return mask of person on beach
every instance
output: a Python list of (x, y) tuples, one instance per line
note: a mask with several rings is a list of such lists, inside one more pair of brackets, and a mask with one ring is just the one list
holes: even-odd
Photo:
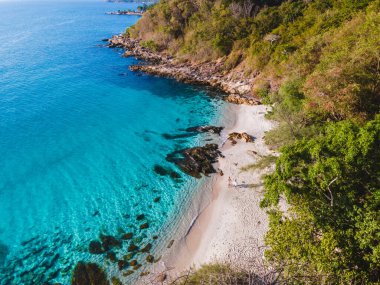
[(233, 182), (230, 176), (228, 179), (228, 187), (232, 187), (230, 186), (235, 187), (239, 186), (238, 185), (237, 179), (234, 179)]
[(225, 138), (222, 143), (221, 147), (223, 147), (228, 140), (228, 138)]

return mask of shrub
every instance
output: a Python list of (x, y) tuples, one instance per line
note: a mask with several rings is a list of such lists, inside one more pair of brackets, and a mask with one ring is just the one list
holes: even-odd
[(150, 40), (146, 41), (141, 41), (140, 44), (141, 46), (146, 48), (152, 51), (156, 51), (158, 50), (158, 46), (157, 45), (154, 41)]

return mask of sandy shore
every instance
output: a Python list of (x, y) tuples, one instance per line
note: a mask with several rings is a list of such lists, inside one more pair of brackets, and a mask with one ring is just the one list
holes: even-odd
[[(235, 117), (235, 122), (232, 128), (225, 129), (221, 136), (225, 137), (232, 132), (246, 132), (255, 138), (254, 144), (241, 141), (234, 145), (227, 141), (221, 149), (225, 158), (220, 159), (217, 167), (223, 171), (223, 176), (216, 176), (211, 180), (212, 186), (212, 192), (207, 205), (194, 222), (186, 236), (182, 240), (174, 253), (172, 253), (166, 264), (170, 270), (173, 277), (190, 268), (213, 262), (228, 262), (249, 269), (253, 261), (262, 257), (264, 243), (263, 239), (268, 227), (267, 214), (258, 206), (262, 196), (263, 187), (261, 177), (269, 169), (261, 170), (241, 171), (242, 167), (255, 163), (263, 156), (273, 154), (264, 143), (264, 133), (274, 127), (274, 123), (264, 118), (268, 107), (261, 105), (257, 106), (231, 105), (230, 110)], [(228, 187), (228, 177), (238, 181), (238, 187)]]

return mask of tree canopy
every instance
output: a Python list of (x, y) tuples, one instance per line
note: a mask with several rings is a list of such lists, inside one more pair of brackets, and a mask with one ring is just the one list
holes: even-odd
[[(280, 267), (285, 267), (296, 280), (301, 268), (303, 273), (307, 273), (311, 280), (319, 283), (338, 284), (342, 283), (349, 284), (380, 281), (380, 214), (380, 115), (362, 126), (349, 121), (328, 124), (315, 138), (301, 140), (281, 150), (281, 155), (277, 162), (275, 172), (265, 178), (266, 194), (262, 203), (264, 207), (273, 206), (271, 213), (271, 228), (267, 235), (266, 241), (270, 248), (267, 252), (267, 257)], [(276, 207), (281, 196), (285, 197), (291, 206), (290, 210), (285, 214)]]

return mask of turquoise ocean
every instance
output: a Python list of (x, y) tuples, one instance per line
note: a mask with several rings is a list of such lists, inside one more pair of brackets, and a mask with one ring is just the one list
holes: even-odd
[[(136, 4), (93, 2), (48, 2), (40, 3), (24, 2), (0, 2), (0, 284), (44, 284), (44, 282), (70, 284), (71, 272), (78, 261), (95, 262), (107, 271), (109, 277), (117, 275), (128, 283), (144, 269), (144, 256), (135, 256), (143, 267), (127, 278), (123, 277), (123, 269), (119, 271), (117, 261), (123, 259), (131, 242), (140, 247), (150, 244), (156, 256), (176, 231), (175, 221), (179, 219), (187, 204), (202, 182), (180, 172), (176, 167), (165, 160), (166, 154), (179, 149), (198, 145), (216, 139), (210, 135), (186, 133), (185, 128), (199, 125), (218, 124), (225, 105), (214, 93), (201, 87), (186, 85), (173, 80), (133, 73), (127, 67), (138, 62), (134, 58), (122, 58), (122, 50), (105, 48), (103, 39), (122, 32), (138, 20), (138, 16), (105, 16), (105, 12), (136, 7)], [(122, 243), (107, 254), (89, 254), (90, 241), (100, 241), (100, 235), (113, 237)], [(168, 170), (172, 175), (154, 171), (156, 165)], [(133, 233), (133, 240), (120, 240), (125, 233)], [(148, 224), (148, 229), (140, 229), (141, 224)]]

